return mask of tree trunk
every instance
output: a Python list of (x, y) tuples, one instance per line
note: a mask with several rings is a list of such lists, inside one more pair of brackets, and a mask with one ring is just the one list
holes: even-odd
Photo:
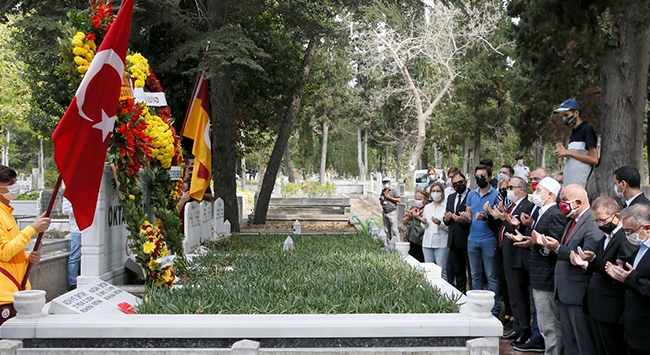
[(326, 120), (322, 124), (322, 145), (321, 152), (320, 171), (320, 175), (319, 180), (320, 184), (325, 184), (326, 180), (325, 174), (327, 157), (327, 148), (328, 140), (329, 124)]
[(438, 149), (437, 145), (435, 145), (434, 148), (434, 161), (435, 161), (434, 165), (436, 169), (442, 169), (443, 167), (443, 155), (442, 151)]
[(290, 150), (288, 145), (288, 143), (283, 156), (285, 174), (286, 174), (290, 183), (295, 183), (295, 175), (294, 175), (292, 163), (290, 154)]
[(362, 143), (363, 140), (361, 128), (359, 124), (356, 125), (357, 131), (357, 159), (359, 172), (359, 176), (360, 180), (365, 181), (366, 179), (366, 165), (364, 165), (363, 158), (363, 147)]
[(228, 220), (231, 224), (232, 231), (238, 232), (240, 228), (239, 223), (239, 211), (236, 193), (237, 185), (235, 173), (237, 166), (237, 154), (232, 153), (238, 151), (237, 146), (234, 121), (233, 101), (231, 75), (231, 66), (221, 66), (212, 80), (210, 87), (212, 113), (211, 117), (212, 131), (212, 159), (214, 188), (213, 195), (215, 199), (221, 197), (224, 202), (224, 219)]
[(402, 139), (398, 139), (396, 143), (396, 161), (395, 176), (396, 180), (399, 180), (401, 176), (401, 169), (403, 156), (404, 144)]
[(430, 165), (429, 153), (429, 149), (427, 148), (425, 148), (422, 153), (421, 155), (419, 167), (420, 169), (424, 169), (429, 167)]
[(604, 52), (601, 56), (601, 77), (602, 95), (601, 122), (602, 132), (601, 141), (600, 164), (595, 171), (595, 192), (591, 187), (592, 196), (612, 195), (611, 176), (616, 169), (624, 165), (630, 165), (637, 168), (641, 174), (641, 181), (644, 181), (643, 142), (643, 128), (646, 103), (648, 72), (650, 61), (650, 27), (642, 31), (630, 18), (638, 15), (631, 12), (627, 6), (631, 1), (622, 1), (617, 4), (623, 14), (623, 23), (618, 47)]
[(246, 189), (246, 181), (247, 177), (246, 170), (246, 161), (244, 149), (242, 149), (242, 155), (240, 164), (241, 168), (241, 189), (242, 191)]
[(462, 167), (462, 171), (466, 176), (467, 179), (468, 177), (468, 165), (469, 149), (469, 145), (467, 137), (466, 136), (463, 140), (463, 148)]
[(254, 223), (257, 224), (265, 224), (269, 205), (283, 153), (287, 146), (300, 105), (305, 84), (309, 78), (309, 74), (318, 46), (318, 39), (311, 39), (308, 44), (300, 71), (301, 76), (300, 81), (295, 87), (292, 97), (283, 121), (266, 170), (256, 205)]
[(475, 167), (479, 165), (481, 158), (480, 160), (480, 155), (481, 139), (480, 135), (477, 135), (477, 137), (474, 142), (474, 145), (472, 151), (472, 164), (469, 168), (468, 173), (469, 177), (473, 183), (473, 186), (476, 186), (476, 182), (474, 176), (474, 171)]
[(364, 162), (366, 175), (365, 173), (364, 178), (364, 183), (369, 176), (368, 173), (369, 172), (368, 157), (368, 128), (364, 129)]
[(44, 186), (44, 172), (46, 168), (45, 166), (44, 153), (43, 144), (43, 140), (41, 137), (40, 142), (40, 153), (38, 158), (39, 170), (38, 188), (43, 190)]

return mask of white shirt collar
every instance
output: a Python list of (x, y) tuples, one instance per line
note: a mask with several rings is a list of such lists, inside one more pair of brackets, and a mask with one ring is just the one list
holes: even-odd
[(644, 192), (641, 192), (627, 200), (626, 201), (626, 206), (630, 206), (631, 202), (636, 198), (642, 194)]

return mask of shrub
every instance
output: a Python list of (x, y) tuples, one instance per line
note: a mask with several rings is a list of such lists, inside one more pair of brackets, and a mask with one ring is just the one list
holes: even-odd
[(37, 200), (39, 196), (40, 192), (41, 191), (30, 191), (32, 192), (24, 193), (20, 194), (17, 198), (17, 200)]
[(283, 182), (280, 185), (281, 190), (281, 194), (283, 197), (287, 197), (292, 196), (298, 194), (301, 190), (301, 185), (297, 183)]

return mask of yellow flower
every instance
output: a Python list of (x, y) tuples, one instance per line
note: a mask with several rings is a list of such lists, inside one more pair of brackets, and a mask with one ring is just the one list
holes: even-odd
[(157, 263), (155, 260), (151, 260), (148, 264), (148, 268), (151, 270), (155, 270)]
[(87, 72), (88, 68), (87, 66), (79, 66), (78, 69), (77, 69), (80, 74), (85, 74)]
[(128, 195), (130, 196), (128, 196), (130, 200), (134, 200), (135, 198), (135, 196), (131, 194)]
[(155, 244), (151, 242), (145, 242), (143, 245), (143, 250), (145, 254), (150, 254), (154, 251), (155, 247)]

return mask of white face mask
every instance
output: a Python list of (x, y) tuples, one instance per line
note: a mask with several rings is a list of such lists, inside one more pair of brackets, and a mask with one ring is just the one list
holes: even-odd
[(9, 200), (13, 200), (17, 198), (19, 196), (20, 192), (20, 187), (21, 186), (16, 183), (4, 187), (9, 191), (1, 194)]
[(620, 198), (625, 199), (623, 191), (621, 192), (618, 191), (618, 188), (616, 183), (614, 183), (614, 191), (617, 197)]
[(532, 193), (534, 194), (531, 194), (532, 201), (536, 206), (540, 207), (540, 208), (544, 206), (545, 200), (542, 199), (541, 195), (537, 193)]
[(387, 189), (390, 188), (390, 184), (388, 183), (386, 184), (384, 184), (383, 187)]
[(423, 202), (420, 200), (415, 200), (414, 202), (414, 206), (420, 208), (423, 206)]
[(513, 202), (515, 202), (517, 200), (517, 196), (514, 190), (508, 190), (507, 193), (507, 199)]
[(439, 192), (434, 192), (433, 194), (432, 192), (432, 197), (433, 201), (438, 202), (442, 200), (442, 194)]
[(626, 237), (627, 239), (630, 243), (631, 244), (635, 246), (638, 246), (644, 243), (646, 241), (639, 239), (638, 233), (629, 233), (631, 234), (626, 233)]
[(436, 175), (428, 175), (429, 180), (432, 181), (432, 182), (437, 180), (436, 177)]
[(520, 165), (523, 165), (523, 160), (519, 159), (521, 160), (519, 160), (516, 162)]

